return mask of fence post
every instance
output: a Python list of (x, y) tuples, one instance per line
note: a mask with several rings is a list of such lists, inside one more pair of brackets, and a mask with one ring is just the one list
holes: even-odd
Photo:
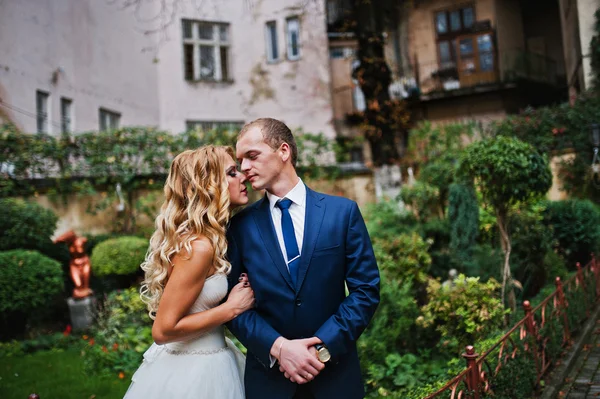
[(596, 291), (596, 299), (597, 301), (600, 297), (600, 268), (597, 264), (595, 258), (595, 254), (591, 252), (591, 269), (594, 275), (595, 280), (594, 280)]
[(562, 281), (561, 281), (560, 277), (556, 277), (556, 282), (558, 302), (558, 306), (559, 310), (558, 311), (562, 313), (564, 321), (564, 329), (563, 344), (570, 341), (570, 333), (568, 324), (567, 311), (568, 304), (565, 298)]
[(585, 284), (583, 272), (580, 262), (577, 262), (576, 265), (577, 273), (577, 277), (576, 277), (579, 284), (583, 289), (585, 292)]
[(530, 301), (525, 300), (523, 304), (523, 307), (525, 311), (525, 326), (528, 333), (531, 337), (533, 344), (530, 348), (533, 350), (534, 360), (535, 360), (538, 382), (539, 382), (540, 375), (542, 366), (540, 365), (538, 353), (538, 344), (539, 336)]
[(461, 354), (466, 360), (468, 371), (466, 377), (466, 381), (468, 390), (473, 393), (472, 399), (480, 399), (480, 377), (479, 370), (477, 364), (477, 359), (479, 355), (475, 351), (474, 346), (468, 345), (470, 346), (466, 346), (466, 353)]

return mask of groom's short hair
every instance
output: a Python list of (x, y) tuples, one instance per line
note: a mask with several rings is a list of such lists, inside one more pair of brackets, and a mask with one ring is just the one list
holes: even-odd
[(271, 118), (260, 118), (246, 124), (241, 130), (238, 136), (238, 139), (244, 134), (252, 128), (256, 127), (260, 128), (264, 140), (273, 150), (277, 150), (283, 143), (287, 143), (289, 146), (292, 154), (291, 161), (294, 168), (296, 167), (298, 154), (297, 145), (294, 137), (291, 131), (287, 125), (281, 121)]

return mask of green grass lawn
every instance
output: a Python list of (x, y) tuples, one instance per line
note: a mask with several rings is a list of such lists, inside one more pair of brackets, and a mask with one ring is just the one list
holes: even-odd
[(10, 357), (0, 358), (0, 399), (26, 399), (30, 393), (36, 393), (40, 395), (40, 399), (117, 399), (122, 398), (129, 385), (130, 375), (121, 380), (117, 376), (113, 378), (99, 377), (93, 377), (86, 375), (83, 369), (83, 360), (78, 350), (68, 350), (63, 352), (53, 351), (47, 351), (16, 357)]

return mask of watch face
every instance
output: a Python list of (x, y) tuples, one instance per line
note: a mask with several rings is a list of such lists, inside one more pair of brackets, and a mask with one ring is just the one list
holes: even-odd
[(328, 350), (328, 349), (323, 347), (323, 348), (320, 349), (317, 354), (320, 361), (324, 363), (330, 360), (331, 356)]

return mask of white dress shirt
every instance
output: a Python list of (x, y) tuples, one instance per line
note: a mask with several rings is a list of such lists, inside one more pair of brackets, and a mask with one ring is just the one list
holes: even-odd
[(295, 235), (298, 246), (299, 254), (302, 254), (306, 209), (306, 187), (300, 178), (298, 184), (282, 198), (268, 192), (267, 195), (270, 205), (270, 211), (279, 245), (287, 265), (289, 261), (283, 236), (281, 221), (282, 215), (281, 209), (276, 206), (277, 201), (281, 199), (286, 198), (292, 201), (289, 211), (294, 228)]
[[(290, 214), (294, 228), (295, 235), (298, 246), (299, 254), (301, 254), (304, 234), (304, 230), (306, 210), (306, 187), (300, 178), (295, 187), (283, 197), (291, 200), (292, 204), (289, 209)], [(267, 197), (269, 201), (271, 215), (280, 248), (287, 267), (288, 259), (281, 224), (282, 212), (275, 204), (282, 198), (267, 192)], [(276, 363), (276, 358), (269, 354), (270, 362), (271, 369)]]

